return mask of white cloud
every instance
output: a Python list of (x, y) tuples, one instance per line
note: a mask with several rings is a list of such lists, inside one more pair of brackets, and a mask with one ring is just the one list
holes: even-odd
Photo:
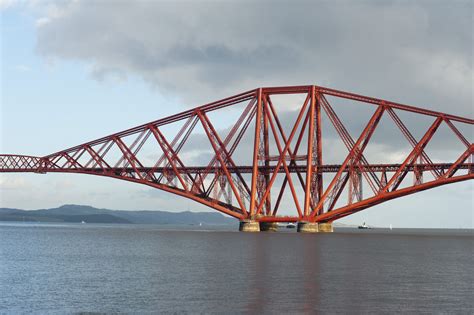
[(69, 179), (64, 179), (62, 180), (58, 180), (54, 182), (54, 185), (55, 189), (60, 190), (69, 190), (73, 188), (76, 188), (75, 182)]
[(31, 68), (29, 66), (22, 64), (18, 65), (14, 68), (18, 71), (21, 72), (27, 72), (31, 70)]
[(27, 189), (31, 188), (31, 186), (24, 178), (16, 177), (2, 176), (0, 179), (0, 191), (3, 190), (20, 190)]
[(51, 19), (47, 17), (43, 17), (36, 20), (36, 26), (39, 27), (43, 26), (47, 24), (51, 21)]
[(4, 10), (9, 8), (12, 7), (20, 1), (17, 0), (0, 0), (0, 10)]

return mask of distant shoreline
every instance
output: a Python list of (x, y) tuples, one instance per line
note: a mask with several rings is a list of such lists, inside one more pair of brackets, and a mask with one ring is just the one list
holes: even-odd
[(184, 225), (203, 224), (222, 225), (235, 224), (236, 219), (225, 216), (218, 212), (192, 212), (188, 211), (178, 212), (160, 211), (138, 210), (134, 211), (120, 210), (100, 209), (89, 206), (75, 205), (64, 205), (57, 208), (28, 210), (9, 208), (0, 208), (0, 221), (9, 222), (38, 222), (61, 223), (96, 223), (119, 224), (179, 224)]
[[(184, 211), (178, 212), (147, 210), (121, 210), (101, 209), (90, 206), (69, 204), (54, 208), (47, 209), (27, 210), (12, 208), (0, 208), (0, 222), (57, 223), (74, 223), (101, 224), (143, 224), (187, 226), (197, 226), (201, 225), (210, 226), (234, 226), (238, 224), (238, 220), (234, 218), (224, 215), (219, 212), (198, 212)], [(435, 228), (419, 227), (415, 228), (397, 227), (393, 227), (393, 230), (423, 230), (474, 231), (474, 228)], [(346, 224), (335, 222), (333, 227), (347, 229), (357, 229), (357, 225)], [(375, 226), (371, 225), (371, 230), (376, 231), (390, 230), (388, 226)], [(284, 229), (283, 225), (280, 229)]]

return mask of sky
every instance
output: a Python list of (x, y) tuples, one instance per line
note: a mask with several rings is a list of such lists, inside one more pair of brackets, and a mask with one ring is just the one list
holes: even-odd
[[(358, 93), (472, 118), (473, 5), (471, 1), (286, 1), (201, 1), (82, 1), (0, 0), (1, 19), (0, 152), (40, 156), (218, 99), (261, 86), (315, 84)], [(105, 208), (130, 210), (209, 211), (204, 206), (148, 187), (101, 177), (69, 174), (0, 174), (0, 206), (28, 209), (46, 208), (73, 203)], [(470, 181), (445, 186), (391, 201), (343, 219), (343, 223), (358, 224), (363, 221), (377, 226), (474, 228), (473, 185)], [(374, 158), (397, 157), (399, 144), (387, 129), (381, 134), (373, 153)], [(440, 138), (441, 148), (435, 151), (441, 158), (454, 156), (456, 145), (446, 138)], [(357, 108), (349, 108), (345, 114), (347, 124), (357, 126), (356, 119), (362, 115)], [(417, 119), (407, 118), (415, 130), (423, 128)], [(227, 129), (225, 118), (216, 127)], [(472, 127), (465, 132), (473, 138)], [(296, 108), (284, 107), (289, 113)]]

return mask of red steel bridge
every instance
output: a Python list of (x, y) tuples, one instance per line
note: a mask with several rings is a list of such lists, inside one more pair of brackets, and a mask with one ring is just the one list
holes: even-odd
[[(303, 86), (259, 88), (211, 103), (41, 157), (22, 155), (0, 155), (0, 172), (75, 173), (104, 176), (146, 185), (193, 200), (240, 220), (242, 229), (259, 230), (255, 225), (271, 227), (278, 222), (298, 222), (313, 227), (319, 225), (321, 231), (332, 231), (331, 222), (386, 201), (447, 184), (474, 179), (473, 164), (474, 144), (466, 136), (472, 136), (473, 119), (457, 116), (318, 86)], [(365, 153), (376, 131), (383, 132), (389, 122), (397, 128), (399, 135), (409, 148), (398, 163), (370, 163)], [(439, 129), (444, 126), (463, 149), (449, 162), (430, 157), (426, 149)], [(371, 113), (365, 116), (361, 131), (351, 134), (336, 113), (341, 101), (350, 102), (354, 112), (360, 107)], [(324, 163), (326, 154), (332, 148), (324, 146), (323, 136), (328, 128), (345, 150), (339, 163)], [(182, 149), (194, 137), (204, 138), (211, 149), (205, 155), (208, 160), (196, 159), (190, 164), (188, 154)], [(301, 102), (293, 108), (294, 117), (286, 130), (275, 99), (284, 99), (294, 95)], [(428, 126), (416, 125), (410, 129), (401, 119), (409, 113), (414, 121), (428, 119)], [(216, 121), (233, 119), (231, 126), (226, 128), (216, 128)], [(143, 154), (145, 147), (154, 152), (156, 158)], [(283, 206), (282, 199), (285, 194), (291, 200)], [(247, 157), (248, 163), (238, 161), (239, 157)], [(420, 135), (416, 138), (413, 129)]]

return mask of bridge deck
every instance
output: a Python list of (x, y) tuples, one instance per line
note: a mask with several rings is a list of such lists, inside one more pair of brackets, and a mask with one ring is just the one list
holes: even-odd
[[(80, 170), (82, 171), (101, 172), (103, 168), (97, 167), (91, 168), (57, 167), (41, 168), (36, 164), (24, 167), (12, 167), (3, 162), (0, 155), (0, 172), (36, 172), (40, 171), (51, 172), (72, 172)], [(396, 172), (403, 164), (370, 164), (361, 168), (357, 166), (352, 166), (360, 172)], [(454, 163), (434, 163), (432, 164), (417, 164), (405, 166), (405, 170), (410, 171), (416, 170), (421, 171), (439, 170), (441, 171), (448, 170)], [(219, 170), (215, 168), (209, 169), (203, 166), (189, 166), (185, 167), (175, 167), (181, 173), (201, 173), (205, 171), (210, 173), (214, 173)], [(342, 164), (331, 164), (329, 165), (322, 165), (312, 172), (320, 173), (334, 173), (340, 170)], [(250, 164), (246, 166), (236, 166), (238, 167), (229, 166), (228, 170), (233, 173), (238, 172), (244, 174), (252, 173), (253, 168)], [(168, 167), (137, 167), (136, 169), (141, 172), (148, 173), (152, 171), (156, 173), (163, 173), (163, 171), (171, 169)], [(106, 168), (106, 171), (114, 173), (121, 172), (132, 173), (136, 170), (131, 167), (121, 168), (123, 167)], [(305, 173), (307, 169), (306, 165), (289, 165), (288, 170), (293, 173)], [(459, 165), (459, 169), (474, 169), (474, 163), (464, 163)], [(268, 171), (273, 172), (277, 166), (261, 166), (257, 169), (261, 171)], [(278, 173), (283, 173), (286, 171), (282, 168), (278, 168)], [(345, 166), (344, 171), (349, 171), (349, 166)]]

